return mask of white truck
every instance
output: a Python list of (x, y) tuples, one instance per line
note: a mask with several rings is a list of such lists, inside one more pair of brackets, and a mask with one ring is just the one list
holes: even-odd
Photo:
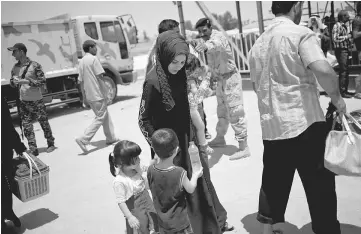
[[(116, 16), (106, 15), (96, 15), (69, 17), (68, 15), (62, 15), (45, 21), (27, 22), (14, 22), (2, 23), (1, 39), (1, 79), (2, 91), (6, 98), (10, 107), (15, 106), (16, 94), (16, 90), (10, 86), (10, 82), (11, 70), (16, 61), (12, 55), (7, 49), (17, 43), (22, 43), (26, 45), (27, 49), (27, 56), (32, 60), (40, 63), (44, 71), (46, 79), (46, 87), (43, 92), (44, 100), (47, 106), (55, 104), (64, 103), (75, 104), (83, 101), (79, 85), (77, 85), (78, 71), (78, 59), (82, 58), (84, 54), (82, 47), (83, 42), (87, 40), (94, 40), (98, 48), (98, 57), (106, 73), (105, 78), (105, 82), (108, 88), (108, 104), (111, 104), (117, 96), (117, 84), (136, 82), (137, 74), (133, 67), (134, 62), (131, 53), (131, 46), (137, 43), (137, 30), (133, 19), (131, 15)], [(60, 99), (60, 102), (53, 102), (53, 99)]]

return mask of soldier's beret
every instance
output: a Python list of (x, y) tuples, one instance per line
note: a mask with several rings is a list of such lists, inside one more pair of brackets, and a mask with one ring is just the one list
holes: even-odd
[(195, 26), (195, 28), (202, 27), (206, 25), (211, 23), (209, 19), (207, 18), (202, 18), (198, 20)]

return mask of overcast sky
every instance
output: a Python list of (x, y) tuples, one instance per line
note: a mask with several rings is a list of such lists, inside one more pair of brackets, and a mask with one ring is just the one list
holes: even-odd
[[(157, 33), (157, 27), (160, 21), (167, 18), (171, 18), (179, 21), (178, 8), (174, 5), (172, 1), (91, 1), (52, 1), (42, 2), (38, 1), (14, 2), (7, 2), (1, 1), (1, 18), (2, 22), (17, 21), (33, 21), (42, 20), (67, 13), (72, 16), (85, 15), (113, 15), (132, 14), (140, 32), (146, 31), (151, 37)], [(237, 17), (235, 1), (204, 1), (205, 4), (211, 12), (221, 14), (228, 10), (235, 17)], [(184, 20), (191, 20), (193, 26), (199, 18), (203, 17), (202, 13), (194, 1), (183, 1)], [(252, 19), (257, 20), (257, 10), (255, 1), (241, 1), (240, 3), (242, 20)], [(263, 10), (264, 18), (271, 18), (274, 16), (270, 13), (271, 1), (263, 1)], [(313, 12), (317, 11), (317, 3), (312, 1), (312, 8)], [(324, 9), (326, 2), (319, 2), (319, 10)], [(340, 7), (340, 1), (335, 4), (335, 9)], [(303, 7), (308, 7), (306, 2)], [(346, 6), (346, 3), (342, 2), (343, 6)]]

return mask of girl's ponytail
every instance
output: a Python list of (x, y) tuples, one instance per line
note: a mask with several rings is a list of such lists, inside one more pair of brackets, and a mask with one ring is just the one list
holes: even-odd
[(114, 161), (114, 156), (113, 158), (112, 153), (110, 153), (109, 156), (109, 161), (111, 175), (112, 174), (115, 178), (116, 174), (116, 173)]
[(109, 154), (109, 159), (108, 159), (110, 167), (110, 172), (115, 178), (121, 168), (125, 165), (129, 166), (130, 165), (134, 165), (137, 160), (138, 156), (141, 154), (141, 150), (140, 146), (133, 142), (125, 140), (122, 140), (115, 145), (114, 148), (113, 152)]

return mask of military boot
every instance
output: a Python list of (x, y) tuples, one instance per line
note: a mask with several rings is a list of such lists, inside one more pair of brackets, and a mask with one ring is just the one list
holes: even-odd
[(239, 147), (237, 151), (232, 155), (231, 155), (229, 159), (232, 160), (238, 160), (244, 158), (250, 157), (251, 156), (249, 148), (246, 141), (240, 141), (239, 143)]

